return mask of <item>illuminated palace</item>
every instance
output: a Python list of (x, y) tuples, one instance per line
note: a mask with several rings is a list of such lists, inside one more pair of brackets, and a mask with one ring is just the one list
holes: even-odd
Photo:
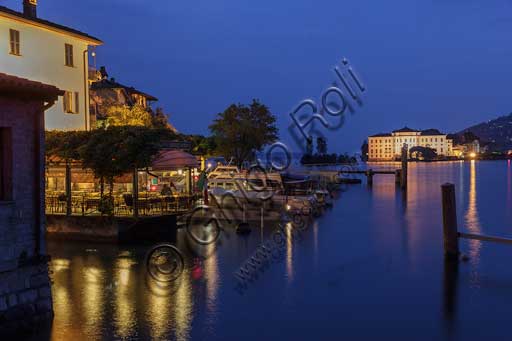
[(368, 155), (369, 161), (391, 161), (400, 157), (402, 145), (406, 144), (409, 150), (414, 147), (427, 147), (435, 150), (437, 155), (452, 156), (453, 152), (453, 141), (447, 138), (447, 135), (442, 133), (438, 129), (417, 130), (406, 127), (389, 133), (382, 133), (374, 135), (368, 137)]

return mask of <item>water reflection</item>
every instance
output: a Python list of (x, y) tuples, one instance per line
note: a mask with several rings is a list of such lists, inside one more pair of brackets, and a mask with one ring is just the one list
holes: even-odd
[(137, 323), (136, 310), (134, 297), (136, 296), (134, 282), (136, 280), (134, 272), (132, 268), (136, 263), (131, 257), (130, 259), (131, 254), (127, 252), (119, 255), (115, 263), (114, 276), (115, 298), (114, 322), (116, 329), (117, 335), (123, 338), (128, 338), (136, 327)]
[[(171, 295), (166, 295), (165, 293), (157, 294), (156, 291), (152, 291), (147, 298), (147, 309), (145, 318), (149, 324), (149, 331), (151, 339), (157, 339), (159, 340), (164, 339), (169, 332), (172, 324), (170, 310), (172, 306)], [(153, 283), (154, 285), (158, 285), (158, 283)]]
[[(206, 283), (206, 287), (207, 299), (206, 305), (208, 313), (207, 321), (212, 332), (217, 315), (217, 296), (220, 283), (219, 269), (218, 262), (218, 256), (216, 252), (212, 256), (204, 261), (204, 275)], [(211, 244), (207, 247), (214, 248)]]
[(285, 228), (286, 238), (286, 266), (288, 282), (290, 284), (293, 280), (294, 275), (293, 264), (293, 246), (292, 225), (290, 224), (286, 224)]
[[(82, 263), (77, 267), (82, 270), (78, 273), (80, 277), (79, 283), (83, 283), (81, 290), (81, 297), (83, 298), (82, 307), (82, 313), (85, 318), (85, 323), (84, 330), (87, 335), (100, 336), (105, 310), (106, 295), (105, 290), (106, 283), (105, 272), (105, 268), (100, 258), (96, 252), (89, 252), (83, 261), (78, 259), (76, 261)], [(74, 260), (73, 267), (77, 265)]]
[(70, 267), (70, 262), (68, 259), (58, 258), (52, 259), (51, 269), (53, 273), (52, 278), (54, 285), (52, 286), (53, 304), (54, 312), (57, 317), (54, 321), (53, 336), (54, 339), (73, 339), (73, 333), (71, 328), (65, 328), (70, 325), (70, 320), (72, 317), (72, 309), (73, 303), (71, 300), (67, 285), (62, 285), (60, 279), (69, 275)]
[(512, 160), (508, 160), (507, 163), (507, 206), (506, 204), (507, 218), (509, 219), (511, 218), (512, 210), (507, 208), (512, 208)]
[[(478, 234), (481, 232), (481, 228), (478, 214), (477, 201), (477, 183), (476, 161), (471, 159), (470, 168), (470, 177), (469, 190), (468, 207), (465, 214), (465, 227), (472, 233)], [(469, 240), (469, 252), (471, 260), (474, 265), (478, 264), (479, 257), (481, 245), (481, 241), (475, 240)]]
[[(488, 307), (497, 306), (499, 312), (506, 311), (510, 286), (505, 280), (512, 278), (512, 274), (501, 260), (506, 258), (489, 258), (494, 266), (486, 268), (481, 260), (477, 268), (466, 263), (443, 265), (440, 185), (445, 182), (459, 183), (457, 200), (460, 214), (460, 228), (479, 233), (484, 220), (486, 229), (509, 226), (505, 220), (512, 203), (512, 168), (507, 164), (507, 179), (503, 173), (504, 164), (455, 162), (434, 164), (419, 163), (410, 165), (408, 196), (396, 186), (392, 176), (377, 176), (370, 196), (364, 188), (355, 186), (343, 194), (332, 210), (315, 221), (312, 233), (303, 233), (303, 244), (294, 243), (298, 238), (289, 226), (284, 231), (282, 261), (263, 273), (245, 295), (238, 295), (231, 290), (232, 272), (249, 257), (263, 238), (257, 228), (248, 236), (240, 236), (228, 229), (223, 231), (218, 244), (198, 247), (187, 238), (183, 230), (176, 236), (177, 247), (183, 251), (187, 266), (179, 280), (170, 287), (158, 285), (146, 273), (144, 258), (151, 245), (123, 246), (94, 244), (94, 251), (79, 243), (50, 243), (55, 317), (51, 337), (56, 340), (110, 339), (219, 340), (241, 339), (260, 340), (265, 338), (265, 333), (287, 329), (286, 339), (301, 340), (311, 336), (303, 332), (304, 328), (292, 328), (293, 321), (307, 320), (309, 328), (314, 329), (318, 339), (396, 339), (413, 340), (418, 338), (417, 330), (422, 330), (421, 339), (442, 340), (445, 332), (451, 335), (445, 339), (467, 339), (475, 329), (462, 318), (470, 316), (483, 321), (490, 316)], [(469, 273), (483, 270), (488, 278), (495, 278), (498, 286), (474, 286), (476, 276)], [(472, 260), (478, 260), (480, 250), (468, 240), (460, 245), (470, 249)], [(492, 211), (492, 200), (509, 205), (507, 213)], [(386, 316), (385, 331), (377, 324), (365, 329), (366, 321), (380, 321)], [(263, 240), (270, 239), (274, 227), (265, 226)], [(502, 256), (500, 248), (485, 247), (493, 252), (485, 257)], [(366, 258), (356, 266), (349, 266), (354, 255)], [(340, 320), (354, 322), (354, 328), (342, 328)], [(422, 306), (411, 314), (410, 305)], [(403, 328), (404, 323), (413, 323), (414, 328)], [(488, 175), (496, 173), (499, 165), (500, 178)], [(503, 249), (504, 257), (511, 251)], [(304, 295), (305, 289), (313, 294)]]
[(443, 314), (444, 320), (446, 324), (446, 330), (451, 337), (454, 331), (454, 323), (456, 319), (457, 298), (458, 284), (458, 279), (459, 265), (458, 260), (445, 260), (444, 264), (443, 283)]
[(183, 275), (181, 279), (181, 285), (176, 293), (175, 300), (172, 305), (174, 309), (173, 311), (175, 318), (176, 324), (175, 328), (176, 338), (179, 341), (184, 340), (188, 340), (192, 321), (193, 304), (192, 293), (192, 287), (190, 277), (190, 272), (187, 270)]

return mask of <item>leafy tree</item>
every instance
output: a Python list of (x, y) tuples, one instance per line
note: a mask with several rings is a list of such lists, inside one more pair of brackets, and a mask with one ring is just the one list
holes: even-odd
[(45, 131), (45, 147), (47, 156), (56, 156), (66, 161), (76, 160), (80, 160), (79, 147), (85, 144), (88, 138), (88, 132), (84, 131)]
[(189, 135), (188, 138), (192, 145), (191, 150), (192, 153), (198, 155), (211, 156), (215, 154), (216, 145), (214, 137), (205, 137), (201, 135)]
[[(96, 177), (100, 181), (101, 201), (101, 212), (111, 214), (113, 187), (115, 177), (131, 172), (135, 169), (139, 169), (149, 167), (154, 156), (158, 153), (162, 146), (162, 141), (174, 140), (178, 137), (168, 129), (157, 129), (140, 126), (111, 126), (107, 128), (77, 132), (73, 131), (63, 132), (51, 131), (46, 133), (47, 146), (46, 150), (47, 156), (57, 156), (67, 161), (72, 160), (81, 161), (83, 169), (91, 169)], [(105, 183), (109, 185), (109, 196), (104, 198)]]
[(361, 148), (361, 157), (363, 161), (367, 161), (368, 159), (368, 155), (369, 149), (367, 140), (365, 140), (362, 145)]
[(131, 172), (135, 169), (139, 169), (149, 167), (153, 158), (161, 148), (161, 141), (175, 137), (173, 133), (166, 129), (155, 129), (138, 126), (112, 126), (105, 129), (99, 129), (91, 131), (87, 143), (80, 148), (80, 157), (84, 168), (90, 168), (100, 181), (101, 196), (103, 196), (105, 183), (109, 184), (109, 195), (112, 196), (114, 181), (115, 177)]
[(317, 140), (317, 150), (318, 154), (323, 155), (327, 153), (327, 142), (325, 138), (323, 137), (318, 137)]
[(169, 126), (168, 116), (164, 113), (163, 108), (159, 107), (158, 107), (155, 112), (152, 116), (152, 126), (155, 128), (168, 128)]
[(153, 127), (153, 117), (150, 112), (143, 107), (139, 105), (129, 106), (117, 105), (113, 105), (108, 108), (106, 112), (107, 113), (106, 124), (108, 126), (138, 126)]
[(266, 106), (257, 100), (253, 100), (253, 102), (248, 106), (241, 104), (229, 106), (224, 112), (218, 114), (216, 120), (208, 127), (215, 139), (218, 154), (222, 155), (228, 158), (234, 158), (235, 162), (240, 165), (245, 161), (253, 159), (256, 151), (260, 150), (266, 145), (272, 143), (278, 139), (278, 130), (275, 117)]
[(312, 155), (313, 153), (313, 141), (312, 137), (308, 136), (308, 138), (306, 140), (306, 155)]

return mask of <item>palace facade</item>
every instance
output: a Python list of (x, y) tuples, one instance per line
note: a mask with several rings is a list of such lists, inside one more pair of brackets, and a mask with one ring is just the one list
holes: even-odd
[(443, 134), (438, 129), (417, 130), (406, 127), (389, 133), (382, 133), (374, 135), (368, 137), (368, 161), (392, 161), (400, 157), (402, 145), (407, 144), (408, 152), (411, 148), (418, 147), (423, 147), (430, 148), (436, 151), (437, 155), (452, 156), (453, 150), (453, 141), (447, 138), (447, 134)]

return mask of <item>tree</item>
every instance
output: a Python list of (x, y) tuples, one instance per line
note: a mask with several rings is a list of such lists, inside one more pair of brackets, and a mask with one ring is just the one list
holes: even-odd
[(45, 147), (47, 156), (56, 156), (66, 161), (79, 160), (80, 158), (79, 151), (79, 147), (85, 144), (88, 138), (88, 132), (84, 131), (45, 131)]
[(82, 167), (91, 169), (95, 175), (100, 181), (101, 196), (103, 196), (105, 183), (109, 184), (109, 195), (112, 196), (114, 180), (117, 177), (127, 173), (133, 172), (134, 169), (139, 169), (149, 167), (153, 158), (161, 148), (161, 141), (167, 140), (175, 137), (173, 133), (166, 129), (156, 129), (139, 126), (111, 126), (106, 129), (98, 129), (90, 132), (87, 143), (80, 148), (80, 158), (84, 166)]
[(139, 105), (129, 106), (118, 105), (114, 105), (107, 108), (107, 113), (106, 126), (138, 126), (153, 127), (153, 117), (150, 112), (143, 107)]
[(323, 137), (318, 137), (317, 140), (317, 150), (318, 154), (323, 155), (327, 153), (327, 142), (325, 138)]
[(361, 158), (363, 161), (367, 161), (368, 159), (368, 155), (369, 149), (367, 140), (364, 140), (364, 141), (361, 147)]
[[(99, 206), (102, 213), (112, 213), (113, 203), (112, 198), (114, 181), (115, 177), (130, 173), (137, 169), (149, 167), (154, 157), (162, 147), (162, 142), (178, 138), (170, 129), (157, 129), (140, 126), (110, 126), (104, 129), (78, 132), (73, 131), (63, 132), (51, 131), (46, 133), (46, 141), (47, 145), (46, 152), (47, 157), (56, 156), (68, 161), (72, 160), (81, 161), (83, 169), (91, 169), (96, 177), (100, 182), (101, 201)], [(109, 195), (104, 197), (105, 184), (109, 184)]]
[(213, 137), (207, 137), (200, 135), (191, 135), (187, 137), (192, 144), (191, 149), (192, 154), (199, 155), (210, 156), (214, 155), (216, 147), (215, 138)]
[(240, 166), (244, 161), (248, 161), (254, 158), (255, 152), (260, 150), (265, 146), (277, 140), (278, 136), (278, 130), (275, 117), (266, 106), (257, 100), (253, 100), (249, 106), (241, 104), (229, 106), (224, 112), (218, 114), (216, 118), (209, 128), (215, 140), (217, 147), (217, 153), (228, 158), (234, 158), (236, 164)]
[(164, 113), (163, 108), (159, 107), (158, 107), (155, 112), (152, 116), (152, 126), (155, 128), (168, 128), (169, 126), (168, 116)]
[(306, 140), (306, 155), (312, 155), (313, 153), (313, 140), (311, 136), (307, 136), (309, 137)]

